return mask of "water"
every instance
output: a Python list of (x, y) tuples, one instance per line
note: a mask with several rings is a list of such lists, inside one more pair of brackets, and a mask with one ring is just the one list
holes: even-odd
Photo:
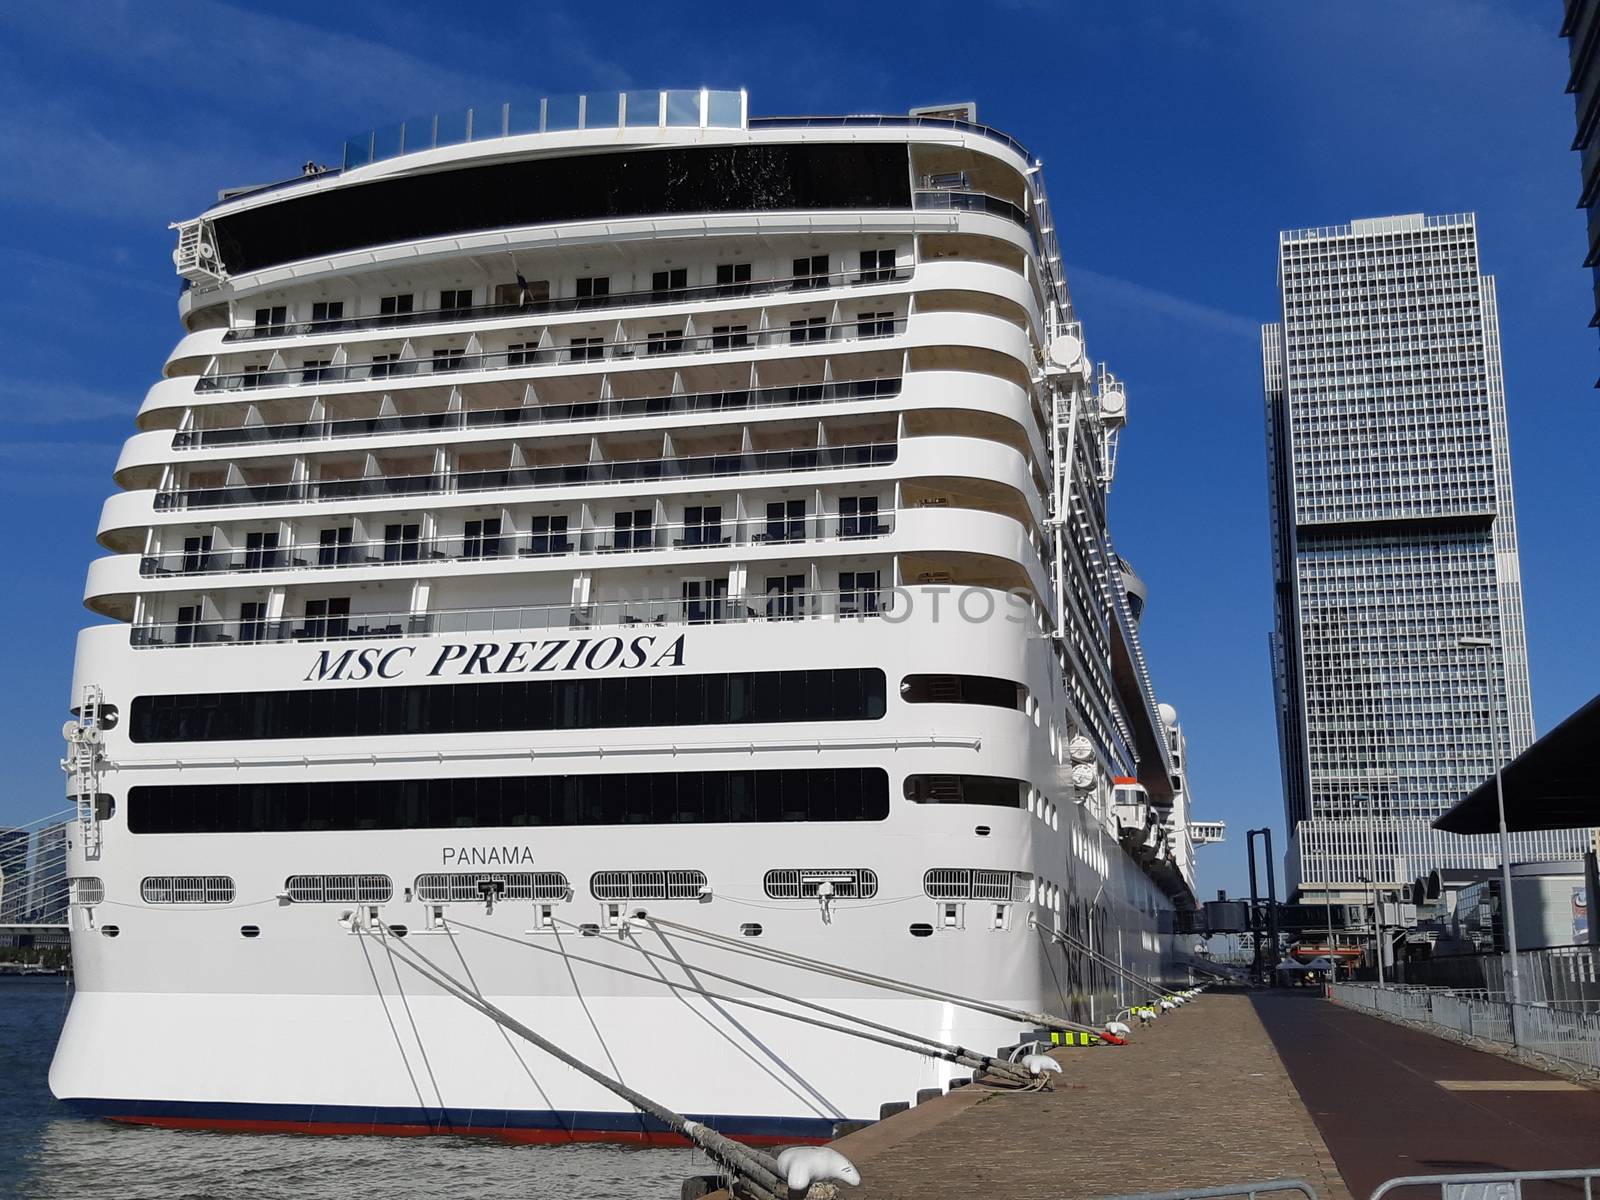
[(663, 1149), (588, 1144), (547, 1146), (511, 1145), (478, 1138), (323, 1137), (178, 1131), (120, 1125), (76, 1116), (50, 1096), (45, 1077), (65, 1013), (67, 990), (63, 979), (0, 977), (0, 1197), (33, 1200), (353, 1200), (448, 1197), (495, 1200), (673, 1200), (686, 1176), (711, 1172), (704, 1157), (687, 1148)]

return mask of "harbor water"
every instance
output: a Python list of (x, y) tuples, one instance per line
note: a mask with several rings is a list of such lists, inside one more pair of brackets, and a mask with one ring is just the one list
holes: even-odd
[(395, 1138), (213, 1133), (125, 1126), (76, 1116), (50, 1096), (45, 1079), (70, 994), (65, 979), (53, 977), (0, 977), (0, 1198), (23, 1200), (145, 1200), (354, 1200), (470, 1196), (477, 1200), (645, 1200), (677, 1196), (682, 1178), (711, 1171), (704, 1157), (689, 1149), (638, 1148), (596, 1144), (512, 1145), (484, 1139), (445, 1137)]

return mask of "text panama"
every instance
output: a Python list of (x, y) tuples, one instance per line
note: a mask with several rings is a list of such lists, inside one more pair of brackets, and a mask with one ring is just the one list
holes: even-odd
[(685, 635), (670, 639), (646, 634), (625, 638), (613, 636), (444, 645), (435, 649), (406, 644), (321, 650), (303, 680), (307, 682), (344, 681), (400, 678), (427, 663), (426, 677), (484, 676), (609, 670), (645, 670), (684, 665)]

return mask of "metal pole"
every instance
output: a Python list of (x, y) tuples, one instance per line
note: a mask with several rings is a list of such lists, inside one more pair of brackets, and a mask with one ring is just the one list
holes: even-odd
[(1333, 925), (1331, 911), (1331, 883), (1328, 877), (1330, 873), (1331, 861), (1331, 856), (1324, 856), (1324, 889), (1325, 911), (1327, 926), (1327, 952), (1330, 966), (1329, 977), (1329, 982), (1337, 982), (1337, 960), (1334, 954), (1333, 936)]
[(1375, 958), (1378, 985), (1382, 987), (1385, 983), (1383, 956), (1381, 913), (1377, 877), (1377, 851), (1375, 805), (1373, 797), (1369, 794), (1365, 797), (1369, 846), (1369, 863), (1370, 867), (1369, 886), (1372, 902)]
[(1491, 656), (1493, 642), (1487, 637), (1459, 638), (1459, 646), (1482, 649), (1492, 758), (1494, 769), (1502, 890), (1503, 894), (1502, 911), (1506, 933), (1506, 951), (1509, 957), (1509, 997), (1511, 1004), (1511, 1034), (1514, 1045), (1521, 1045), (1520, 1014), (1522, 995), (1516, 935), (1516, 913), (1510, 866), (1510, 847), (1505, 811), (1503, 788), (1503, 767), (1498, 739), (1497, 708)]
[(1249, 924), (1252, 937), (1252, 976), (1259, 983), (1261, 950), (1258, 908), (1259, 904), (1258, 887), (1255, 860), (1255, 838), (1258, 830), (1247, 830), (1247, 853), (1251, 899), (1249, 911)]
[(1279, 918), (1275, 886), (1275, 870), (1270, 827), (1262, 827), (1261, 832), (1263, 839), (1267, 879), (1268, 905), (1268, 926), (1270, 933), (1270, 957), (1269, 968), (1272, 973), (1271, 980), (1272, 986), (1276, 986), (1278, 978), (1279, 948)]

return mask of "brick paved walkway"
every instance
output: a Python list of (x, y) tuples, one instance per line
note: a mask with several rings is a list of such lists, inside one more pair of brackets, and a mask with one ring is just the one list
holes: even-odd
[(840, 1193), (855, 1200), (1064, 1200), (1287, 1177), (1309, 1180), (1324, 1200), (1349, 1200), (1330, 1155), (1246, 995), (1209, 994), (1136, 1033), (1129, 1045), (1058, 1051), (1065, 1069), (1050, 1094), (1001, 1094), (962, 1089), (835, 1143), (861, 1169), (863, 1185)]

